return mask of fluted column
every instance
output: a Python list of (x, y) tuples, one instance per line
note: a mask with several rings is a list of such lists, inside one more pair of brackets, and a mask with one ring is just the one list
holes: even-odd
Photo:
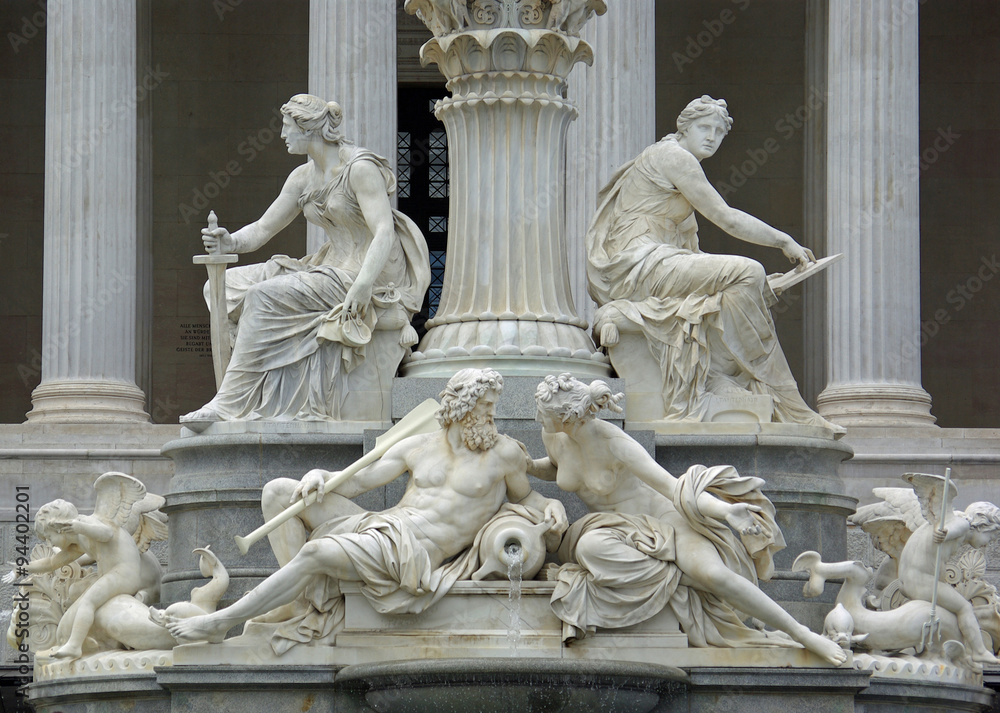
[(142, 392), (136, 385), (136, 210), (136, 0), (94, 0), (84, 3), (67, 0), (49, 0), (47, 21), (42, 380), (34, 392), (29, 420), (73, 422), (148, 421)]
[(567, 75), (577, 62), (593, 60), (590, 46), (573, 32), (549, 28), (549, 7), (532, 0), (513, 0), (500, 7), (470, 3), (467, 15), (437, 15), (436, 36), (420, 50), (423, 63), (435, 62), (448, 80), (450, 95), (437, 104), (436, 115), (446, 126), (449, 150), (450, 182), (447, 263), (440, 306), (417, 350), (403, 365), (406, 376), (446, 376), (465, 366), (491, 365), (505, 373), (534, 376), (570, 370), (580, 375), (607, 375), (609, 367), (586, 331), (587, 322), (579, 317), (570, 290), (565, 221), (565, 153), (567, 128), (577, 112), (565, 95)]
[(581, 36), (596, 49), (593, 66), (580, 66), (569, 75), (569, 94), (577, 105), (580, 117), (570, 125), (567, 139), (566, 206), (567, 240), (571, 290), (578, 313), (592, 323), (595, 306), (587, 293), (585, 235), (596, 211), (597, 195), (618, 168), (655, 141), (655, 9), (653, 0), (630, 0), (614, 4), (606, 15), (587, 24)]
[[(344, 135), (389, 160), (395, 170), (396, 159), (397, 95), (396, 66), (396, 0), (310, 0), (309, 31), (309, 92), (328, 101), (336, 101), (343, 107), (345, 119), (342, 127)], [(309, 223), (307, 230), (307, 249), (311, 254), (327, 240), (321, 227)]]
[[(829, 0), (806, 0), (805, 83), (804, 99), (813, 110), (809, 120), (803, 123), (804, 164), (803, 187), (803, 244), (809, 247), (819, 258), (829, 254), (826, 236), (826, 220), (827, 185), (826, 164), (827, 138), (826, 117), (827, 85)], [(801, 387), (803, 398), (811, 405), (815, 405), (818, 396), (827, 384), (826, 364), (828, 335), (826, 314), (827, 292), (826, 273), (821, 273), (803, 283), (804, 343), (804, 377)]]
[(916, 4), (906, 0), (838, 0), (829, 4), (827, 151), (827, 236), (829, 253), (843, 252), (847, 259), (827, 274), (829, 292), (826, 308), (830, 332), (827, 364), (830, 379), (818, 400), (820, 414), (843, 425), (916, 425), (933, 423), (930, 395), (921, 387), (919, 321), (918, 26)]

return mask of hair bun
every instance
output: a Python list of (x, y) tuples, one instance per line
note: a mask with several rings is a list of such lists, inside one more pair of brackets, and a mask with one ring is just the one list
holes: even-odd
[(331, 118), (334, 128), (339, 127), (343, 117), (343, 112), (341, 106), (335, 101), (330, 101), (326, 103), (326, 109)]

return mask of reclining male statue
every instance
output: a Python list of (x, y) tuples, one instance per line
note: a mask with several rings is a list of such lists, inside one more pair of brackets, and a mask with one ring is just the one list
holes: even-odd
[[(507, 500), (538, 510), (538, 521), (552, 521), (551, 529), (561, 534), (568, 526), (563, 504), (546, 498), (531, 489), (526, 474), (526, 455), (518, 442), (497, 432), (493, 422), (496, 402), (503, 385), (502, 375), (492, 370), (463, 369), (453, 376), (441, 396), (442, 405), (438, 418), (443, 430), (427, 435), (412, 436), (391, 447), (380, 460), (360, 471), (354, 478), (322, 497), (322, 484), (334, 474), (319, 469), (308, 472), (300, 482), (281, 478), (266, 485), (263, 496), (264, 516), (269, 519), (294, 500), (316, 498), (297, 519), (290, 520), (270, 535), (280, 569), (234, 604), (213, 614), (169, 622), (168, 628), (177, 639), (221, 641), (231, 627), (257, 616), (262, 623), (281, 622), (270, 643), (279, 655), (296, 643), (324, 639), (335, 632), (343, 612), (338, 581), (357, 581), (374, 608), (381, 613), (419, 613), (442, 597), (458, 579), (469, 577), (477, 566), (474, 554), (455, 557), (472, 546), (478, 534)], [(399, 504), (382, 512), (367, 512), (348, 499), (388, 483), (408, 471), (411, 476)]]

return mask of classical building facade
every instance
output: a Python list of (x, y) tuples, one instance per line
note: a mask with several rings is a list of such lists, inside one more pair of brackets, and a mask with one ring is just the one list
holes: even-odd
[[(447, 152), (426, 116), (445, 84), (435, 67), (421, 68), (416, 51), (431, 35), (394, 0), (10, 0), (0, 5), (0, 251), (0, 522), (13, 522), (14, 487), (30, 483), (37, 506), (58, 494), (85, 503), (94, 475), (116, 469), (146, 479), (152, 491), (165, 492), (172, 467), (158, 449), (178, 434), (177, 417), (207, 401), (214, 387), (200, 266), (191, 264), (209, 208), (234, 229), (259, 217), (299, 159), (284, 152), (277, 109), (290, 95), (307, 91), (338, 100), (345, 109), (345, 133), (398, 164), (404, 201), (425, 190), (421, 219), (439, 272), (445, 261), (441, 201), (447, 197)], [(966, 499), (1000, 499), (993, 477), (1000, 462), (1000, 200), (1000, 5), (990, 0), (617, 0), (584, 30), (596, 62), (573, 70), (566, 93), (580, 111), (570, 131), (565, 172), (565, 206), (574, 294), (580, 314), (593, 315), (586, 294), (582, 240), (600, 189), (617, 166), (672, 129), (674, 118), (689, 100), (704, 93), (727, 99), (736, 126), (705, 171), (728, 202), (794, 235), (818, 254), (844, 253), (846, 258), (826, 275), (785, 296), (775, 309), (781, 340), (807, 400), (827, 417), (847, 426), (856, 457), (842, 466), (849, 493), (859, 498), (907, 470), (939, 471), (952, 465)], [(778, 252), (741, 244), (702, 221), (702, 248), (751, 255), (775, 273), (788, 265)], [(247, 262), (277, 253), (302, 255), (319, 240), (300, 219)]]

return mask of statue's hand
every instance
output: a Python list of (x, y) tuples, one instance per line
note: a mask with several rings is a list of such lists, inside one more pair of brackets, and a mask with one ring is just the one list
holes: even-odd
[(372, 285), (365, 283), (357, 279), (348, 291), (343, 304), (343, 311), (348, 314), (353, 316), (364, 317), (371, 302), (372, 294)]
[(558, 534), (564, 533), (568, 527), (568, 520), (564, 506), (559, 500), (549, 500), (544, 510), (544, 516), (546, 521), (551, 521), (552, 523), (549, 530)]
[(782, 251), (790, 261), (798, 266), (804, 266), (817, 261), (811, 250), (800, 245), (795, 241), (789, 237), (786, 245), (782, 247)]
[(221, 227), (215, 228), (206, 228), (202, 229), (202, 238), (206, 251), (211, 254), (218, 253), (223, 254), (236, 252), (236, 243), (229, 231)]
[(935, 544), (939, 544), (945, 541), (948, 532), (947, 528), (935, 528), (933, 535), (933, 541)]
[(760, 525), (753, 517), (752, 513), (757, 512), (761, 512), (761, 507), (746, 503), (737, 503), (731, 505), (726, 516), (727, 523), (737, 532), (742, 535), (759, 535), (762, 531)]
[(300, 499), (305, 500), (307, 505), (316, 502), (322, 502), (324, 495), (324, 486), (327, 479), (334, 474), (321, 469), (313, 469), (306, 473), (294, 490), (291, 497), (292, 503)]

